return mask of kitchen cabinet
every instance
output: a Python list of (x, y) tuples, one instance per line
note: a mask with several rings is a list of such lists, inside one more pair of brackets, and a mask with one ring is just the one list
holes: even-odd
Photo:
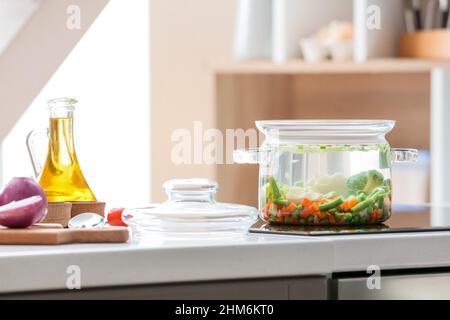
[(201, 282), (149, 285), (107, 287), (103, 288), (91, 288), (80, 290), (61, 290), (34, 292), (16, 293), (0, 295), (0, 299), (123, 299), (138, 300), (143, 299), (206, 300), (210, 299), (219, 300), (321, 300), (329, 299), (336, 300), (343, 300), (400, 299), (450, 299), (450, 271), (441, 271), (433, 269), (416, 271), (408, 269), (396, 271), (390, 275), (383, 275), (380, 280), (380, 288), (369, 289), (367, 285), (368, 275), (362, 274), (349, 276), (345, 274), (334, 274), (332, 278), (327, 275), (304, 277), (276, 278)]
[(220, 299), (242, 299), (271, 300), (328, 299), (328, 280), (326, 276), (316, 276), (314, 277), (284, 278), (278, 279), (262, 279), (206, 282), (156, 285), (100, 288), (96, 288), (81, 290), (66, 290), (12, 294), (0, 296), (0, 299), (113, 299)]
[(416, 271), (406, 270), (402, 272), (397, 272), (392, 275), (385, 275), (380, 278), (380, 287), (369, 289), (367, 285), (367, 276), (354, 276), (350, 277), (344, 276), (338, 276), (330, 281), (330, 297), (334, 299), (346, 300), (363, 299), (365, 300), (370, 299), (421, 299), (450, 299), (450, 271), (443, 272), (438, 271), (432, 270)]

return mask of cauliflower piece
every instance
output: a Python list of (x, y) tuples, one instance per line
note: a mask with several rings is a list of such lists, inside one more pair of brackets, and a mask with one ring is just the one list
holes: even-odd
[(289, 188), (289, 190), (286, 195), (286, 199), (290, 201), (299, 202), (304, 198), (307, 198), (311, 200), (317, 200), (321, 198), (321, 194), (304, 188), (294, 186), (294, 187)]
[(332, 175), (327, 175), (316, 177), (308, 181), (307, 186), (311, 191), (316, 192), (322, 194), (326, 194), (333, 191), (339, 195), (346, 194), (348, 189), (347, 190), (346, 177), (341, 173), (336, 173)]
[(286, 194), (286, 199), (290, 201), (298, 202), (302, 199), (304, 198), (304, 189), (300, 187), (294, 186), (295, 187), (290, 187), (287, 193)]

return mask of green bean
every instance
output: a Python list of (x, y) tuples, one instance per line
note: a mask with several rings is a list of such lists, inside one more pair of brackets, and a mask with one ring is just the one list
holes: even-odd
[(284, 199), (276, 199), (272, 201), (277, 205), (282, 206), (287, 206), (289, 203), (289, 201)]
[(376, 202), (379, 198), (379, 197), (383, 197), (383, 199), (385, 195), (385, 191), (381, 188), (379, 188), (372, 191), (372, 193), (367, 197), (372, 199)]
[(343, 199), (340, 197), (336, 199), (324, 204), (319, 205), (319, 210), (322, 211), (327, 211), (329, 210), (337, 207), (343, 203)]
[(281, 198), (281, 195), (276, 181), (273, 176), (270, 176), (269, 179), (269, 184), (272, 190), (273, 195), (273, 199), (275, 200)]
[(373, 206), (374, 202), (374, 200), (370, 197), (365, 200), (361, 202), (360, 202), (354, 206), (354, 207), (350, 209), (350, 212), (355, 213), (363, 210), (370, 206)]
[(382, 197), (380, 196), (377, 203), (379, 209), (380, 207), (380, 209), (384, 208), (384, 200), (385, 196)]

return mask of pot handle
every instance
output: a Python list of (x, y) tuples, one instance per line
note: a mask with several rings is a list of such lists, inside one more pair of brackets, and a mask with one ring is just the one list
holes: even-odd
[(416, 149), (396, 148), (392, 148), (391, 151), (391, 156), (392, 162), (416, 162), (418, 159), (418, 150)]
[(257, 148), (251, 148), (247, 149), (238, 149), (233, 151), (233, 159), (234, 163), (241, 164), (259, 164), (263, 153), (266, 153)]

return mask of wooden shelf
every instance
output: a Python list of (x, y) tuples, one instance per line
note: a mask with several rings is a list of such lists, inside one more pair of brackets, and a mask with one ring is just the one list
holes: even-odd
[(340, 74), (363, 73), (408, 73), (429, 72), (435, 68), (450, 68), (450, 60), (428, 60), (401, 58), (392, 58), (390, 59), (374, 59), (363, 63), (347, 62), (334, 62), (330, 61), (315, 63), (308, 63), (301, 60), (293, 60), (282, 63), (276, 63), (269, 60), (237, 60), (219, 63), (213, 66), (213, 70), (218, 74)]

